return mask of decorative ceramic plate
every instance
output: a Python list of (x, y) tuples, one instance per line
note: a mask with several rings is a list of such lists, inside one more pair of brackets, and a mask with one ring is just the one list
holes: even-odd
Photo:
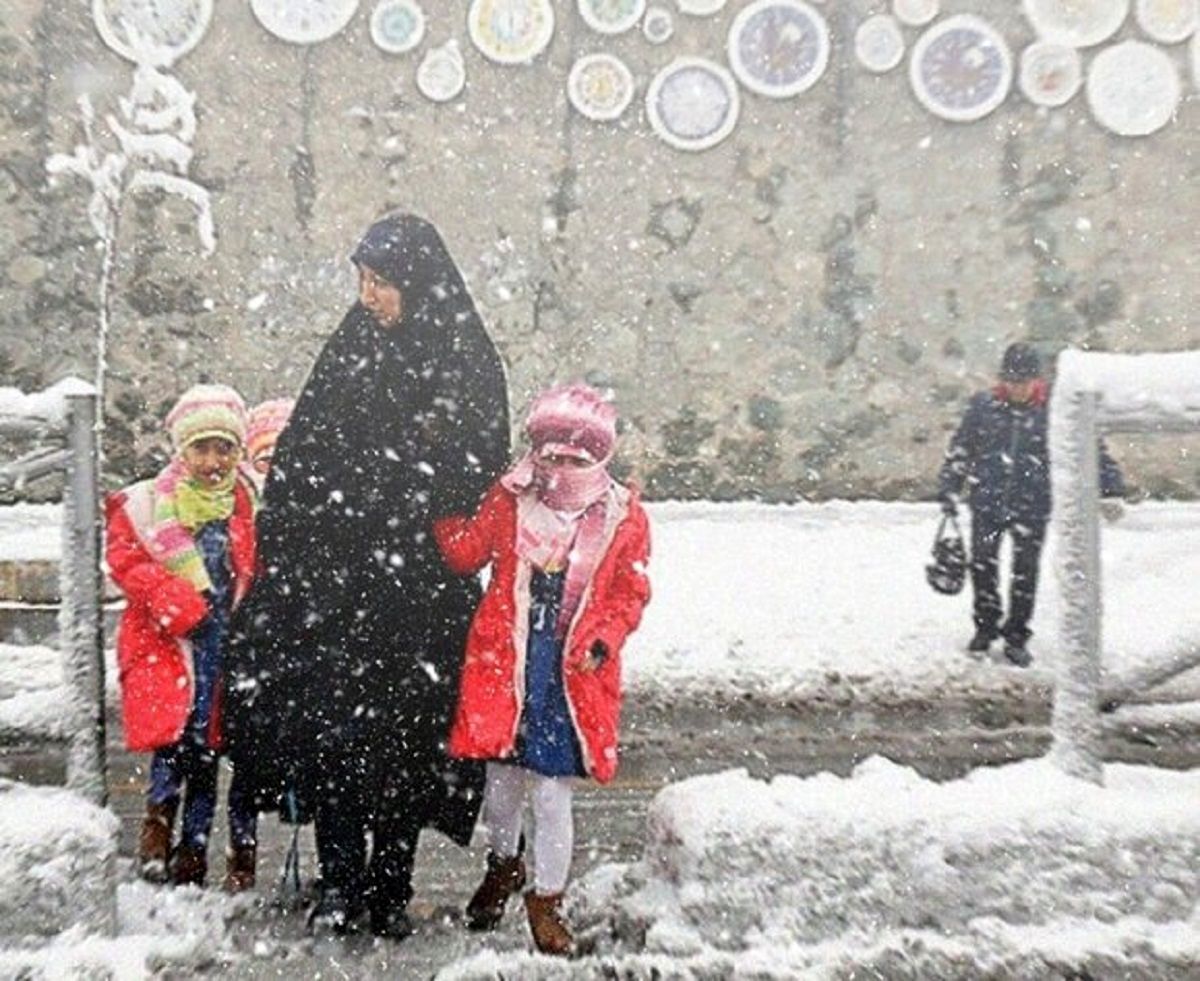
[(897, 20), (906, 25), (919, 27), (927, 24), (937, 16), (940, 10), (940, 0), (893, 0), (893, 12)]
[(371, 36), (375, 44), (383, 51), (394, 54), (403, 54), (416, 48), (422, 41), (425, 33), (426, 23), (423, 10), (415, 0), (381, 0), (373, 11), (370, 24)]
[(634, 94), (634, 82), (632, 74), (623, 61), (611, 54), (598, 53), (583, 56), (575, 62), (569, 74), (567, 88), (571, 104), (585, 117), (598, 121), (609, 121), (618, 118), (628, 106)]
[(109, 48), (127, 60), (138, 61), (131, 32), (139, 38), (143, 56), (154, 66), (161, 67), (169, 65), (195, 47), (207, 30), (213, 11), (213, 0), (92, 0), (94, 23), (102, 39)]
[(828, 63), (830, 48), (829, 32), (824, 18), (802, 0), (755, 0), (739, 12), (731, 26), (728, 38), (728, 53), (730, 64), (739, 81), (753, 92), (773, 98), (784, 98), (796, 95), (810, 88), (824, 72)]
[(656, 45), (664, 43), (672, 37), (674, 32), (674, 18), (669, 10), (663, 7), (652, 7), (647, 10), (642, 26), (642, 32), (647, 41)]
[(1011, 86), (1013, 70), (1011, 54), (1001, 35), (985, 21), (970, 15), (957, 15), (942, 20), (926, 31), (914, 47), (910, 63), (910, 81), (917, 99), (932, 113), (950, 121), (965, 122), (977, 120), (989, 114), (1003, 102)]
[(1024, 13), (1041, 39), (1053, 41), (1072, 47), (1088, 47), (1102, 42), (1117, 32), (1128, 14), (1129, 0), (1023, 0)]
[(709, 16), (720, 12), (726, 4), (726, 0), (677, 0), (677, 4), (681, 12), (693, 16)]
[(733, 77), (724, 67), (706, 59), (681, 56), (658, 73), (650, 84), (646, 97), (646, 109), (652, 127), (663, 140), (678, 149), (698, 151), (712, 147), (729, 135), (736, 124), (740, 109), (737, 85)]
[(452, 39), (441, 46), (430, 50), (425, 56), (416, 72), (416, 83), (420, 92), (430, 100), (436, 102), (448, 102), (457, 97), (464, 87), (466, 78), (464, 61), (456, 40)]
[(554, 10), (550, 0), (473, 0), (468, 15), (468, 28), (472, 42), (489, 59), (499, 64), (512, 65), (529, 63), (549, 45), (554, 29)]
[(579, 12), (587, 25), (595, 31), (605, 34), (618, 34), (628, 30), (637, 24), (645, 10), (646, 0), (577, 0)]
[(329, 39), (342, 30), (352, 18), (358, 6), (358, 0), (251, 0), (251, 7), (255, 15), (264, 28), (284, 41), (304, 45), (316, 43)]
[(1094, 58), (1089, 68), (1086, 89), (1087, 99), (1093, 115), (1100, 124), (1115, 133), (1125, 136), (1143, 136), (1154, 132), (1166, 124), (1174, 114), (1181, 96), (1181, 83), (1174, 63), (1168, 54), (1153, 45), (1140, 41), (1130, 40), (1108, 47)]
[(1018, 84), (1021, 91), (1030, 102), (1040, 106), (1055, 107), (1063, 105), (1075, 95), (1082, 83), (1082, 60), (1077, 49), (1053, 42), (1037, 41), (1026, 47), (1021, 54)]
[(896, 67), (902, 59), (905, 51), (905, 40), (901, 29), (896, 19), (888, 14), (879, 14), (870, 17), (861, 23), (855, 34), (855, 53), (860, 63), (869, 71), (880, 73), (888, 71)]
[(1145, 34), (1157, 41), (1168, 44), (1178, 43), (1185, 40), (1195, 32), (1200, 15), (1200, 2), (1196, 0), (1137, 0), (1135, 7), (1135, 17), (1139, 26)]

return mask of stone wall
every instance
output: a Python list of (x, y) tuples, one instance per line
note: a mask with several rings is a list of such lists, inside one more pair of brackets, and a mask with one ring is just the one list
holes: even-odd
[[(917, 497), (929, 495), (944, 446), (969, 393), (988, 382), (1006, 342), (1030, 338), (1050, 353), (1069, 343), (1126, 351), (1188, 348), (1200, 341), (1198, 235), (1200, 116), (1183, 45), (1172, 49), (1190, 95), (1169, 127), (1146, 139), (1119, 139), (1092, 122), (1081, 94), (1062, 110), (1038, 111), (1014, 92), (998, 111), (976, 124), (943, 123), (916, 104), (903, 67), (879, 77), (860, 69), (852, 54), (853, 27), (882, 4), (851, 0), (821, 6), (835, 34), (830, 70), (808, 94), (780, 102), (742, 92), (742, 118), (730, 139), (699, 155), (670, 149), (649, 128), (639, 98), (654, 71), (678, 54), (724, 57), (725, 35), (739, 2), (712, 19), (677, 16), (675, 37), (655, 48), (636, 30), (612, 39), (590, 32), (571, 3), (559, 2), (555, 40), (531, 68), (490, 65), (466, 39), (464, 2), (424, 3), (430, 26), (420, 53), (385, 56), (368, 39), (369, 0), (342, 34), (315, 47), (293, 47), (267, 34), (242, 0), (219, 0), (207, 36), (173, 71), (199, 98), (192, 178), (211, 191), (219, 245), (210, 257), (200, 253), (191, 206), (167, 195), (132, 198), (120, 228), (107, 406), (113, 479), (154, 464), (159, 420), (174, 396), (196, 379), (233, 381), (250, 400), (294, 392), (354, 293), (347, 255), (364, 226), (390, 207), (420, 211), (440, 226), (507, 361), (515, 412), (545, 383), (578, 376), (613, 388), (625, 418), (624, 459), (655, 497)], [(128, 89), (132, 68), (103, 46), (79, 0), (7, 0), (0, 14), (0, 384), (39, 386), (69, 371), (92, 372), (100, 253), (84, 215), (89, 191), (77, 180), (45, 181), (44, 159), (79, 141), (78, 94), (109, 110)], [(601, 49), (621, 55), (635, 72), (640, 95), (618, 124), (590, 123), (569, 107), (563, 83), (575, 57)], [(1199, 444), (1145, 440), (1116, 446), (1136, 486), (1155, 492), (1195, 493)], [(412, 81), (421, 52), (458, 36), (469, 77), (464, 95), (446, 106), (424, 100)], [(1033, 35), (1015, 6), (944, 0), (943, 10), (986, 12), (1017, 52)]]

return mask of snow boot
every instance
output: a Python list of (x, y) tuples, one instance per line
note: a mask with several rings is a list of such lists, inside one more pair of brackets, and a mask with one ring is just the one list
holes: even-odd
[(353, 903), (343, 890), (335, 886), (323, 886), (319, 900), (308, 916), (307, 928), (310, 935), (320, 936), (331, 932), (336, 935), (341, 936), (358, 932), (362, 908), (360, 904)]
[(530, 927), (536, 947), (541, 952), (548, 955), (569, 957), (575, 953), (574, 939), (561, 913), (562, 893), (542, 896), (531, 890), (525, 893), (524, 899)]
[(466, 907), (467, 927), (473, 931), (489, 931), (495, 929), (501, 921), (508, 899), (523, 889), (526, 882), (526, 872), (524, 863), (520, 855), (506, 858), (489, 851), (487, 858), (487, 868), (485, 876)]
[(995, 640), (995, 635), (989, 632), (982, 630), (977, 630), (970, 641), (967, 648), (968, 652), (975, 653), (985, 653), (989, 650), (991, 643)]
[(1032, 657), (1024, 644), (1009, 641), (1005, 643), (1004, 650), (1004, 656), (1009, 662), (1015, 666), (1023, 668), (1029, 667), (1033, 661)]
[(177, 886), (195, 885), (199, 887), (204, 887), (207, 871), (207, 860), (205, 852), (201, 849), (185, 844), (180, 844), (172, 855), (171, 864), (171, 879), (173, 884)]
[(232, 847), (226, 851), (226, 874), (223, 887), (227, 893), (235, 894), (253, 889), (255, 885), (256, 869), (256, 846), (252, 844)]
[(138, 847), (139, 875), (145, 881), (161, 885), (168, 881), (168, 866), (173, 824), (178, 804), (176, 800), (159, 804), (147, 804), (146, 812), (140, 829)]

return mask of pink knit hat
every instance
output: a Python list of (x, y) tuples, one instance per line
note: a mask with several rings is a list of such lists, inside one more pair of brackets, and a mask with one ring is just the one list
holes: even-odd
[(289, 398), (279, 398), (262, 402), (249, 411), (247, 430), (247, 457), (252, 463), (265, 453), (272, 450), (279, 436), (289, 419), (296, 401)]
[(188, 389), (179, 399), (166, 418), (166, 426), (176, 453), (197, 440), (214, 437), (226, 439), (240, 446), (246, 446), (247, 413), (243, 399), (233, 388), (219, 384), (201, 384)]
[(582, 383), (552, 387), (539, 395), (532, 403), (524, 429), (535, 454), (549, 452), (587, 457), (593, 463), (609, 460), (615, 447), (617, 412), (615, 407), (604, 399), (598, 391)]

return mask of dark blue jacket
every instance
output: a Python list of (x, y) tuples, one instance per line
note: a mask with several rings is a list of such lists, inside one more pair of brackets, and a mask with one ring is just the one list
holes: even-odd
[[(1045, 522), (1051, 512), (1051, 493), (1047, 433), (1048, 412), (1044, 397), (1028, 403), (1011, 402), (991, 390), (974, 395), (947, 452), (939, 477), (939, 499), (944, 500), (964, 492), (976, 517), (1003, 524), (1013, 521)], [(1098, 447), (1102, 496), (1119, 496), (1125, 492), (1121, 473), (1101, 442)]]

